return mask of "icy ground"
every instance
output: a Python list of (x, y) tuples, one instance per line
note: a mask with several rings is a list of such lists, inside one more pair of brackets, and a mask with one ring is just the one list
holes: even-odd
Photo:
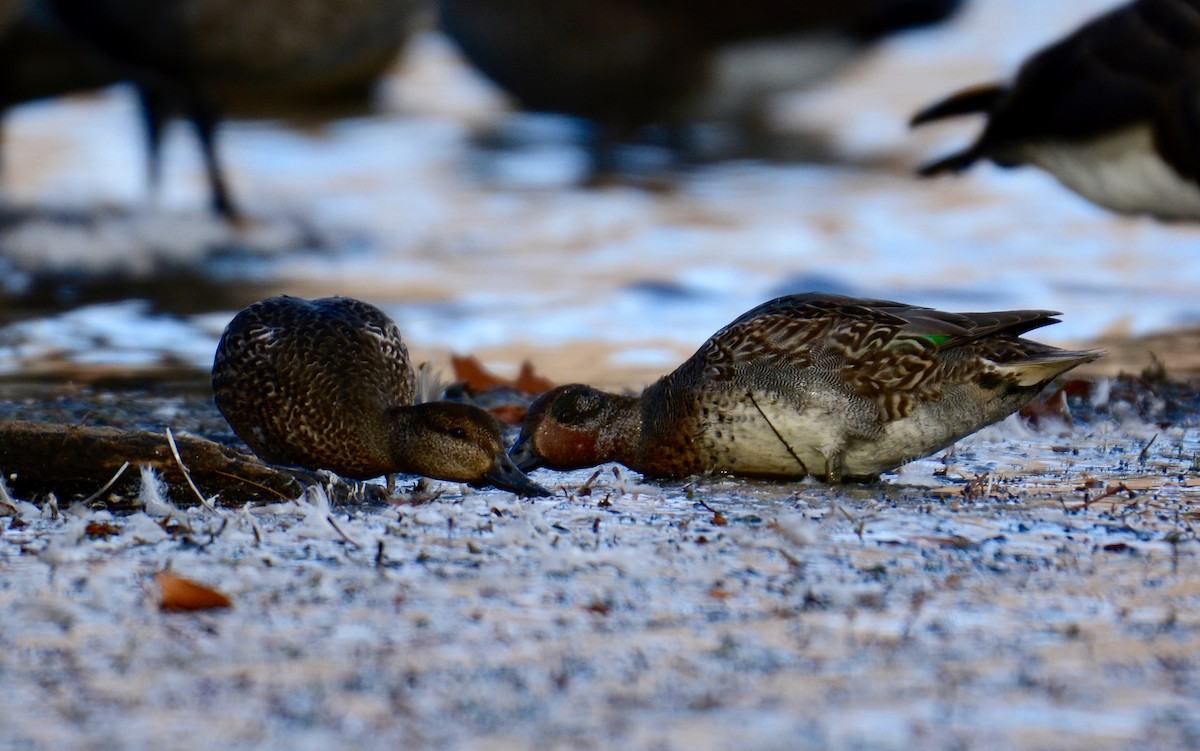
[[(319, 494), (267, 508), (178, 511), (145, 492), (148, 512), (115, 518), (105, 511), (70, 508), (58, 518), (18, 500), (0, 532), (0, 695), (5, 697), (0, 749), (195, 748), (205, 748), (654, 749), (1056, 749), (1193, 748), (1200, 740), (1200, 578), (1193, 526), (1200, 512), (1195, 429), (1162, 431), (1133, 421), (1034, 434), (1011, 420), (960, 445), (954, 457), (916, 462), (878, 486), (842, 489), (725, 480), (658, 486), (607, 466), (589, 485), (590, 471), (537, 477), (561, 488), (556, 499), (531, 501), (442, 483), (436, 499), (400, 497), (396, 506), (331, 509)], [(167, 568), (231, 596), (231, 610), (162, 613), (153, 574)]]

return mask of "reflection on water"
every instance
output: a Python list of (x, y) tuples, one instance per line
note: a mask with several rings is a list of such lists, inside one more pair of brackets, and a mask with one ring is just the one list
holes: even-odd
[(1142, 332), (1196, 321), (1200, 263), (1192, 262), (1197, 229), (1112, 216), (1083, 202), (1040, 173), (982, 168), (963, 178), (921, 183), (910, 176), (913, 166), (967, 137), (971, 124), (910, 134), (903, 125), (911, 111), (951, 89), (1008, 73), (1025, 54), (1111, 2), (1074, 0), (1048, 7), (1033, 0), (977, 0), (960, 19), (942, 28), (903, 36), (826, 88), (781, 100), (776, 115), (783, 128), (827, 132), (841, 163), (805, 164), (741, 160), (691, 168), (667, 187), (627, 186), (588, 192), (571, 186), (583, 162), (578, 144), (541, 118), (516, 121), (527, 142), (498, 152), (477, 147), (477, 126), (504, 118), (500, 98), (459, 64), (446, 42), (430, 34), (419, 41), (383, 93), (384, 112), (303, 132), (268, 123), (233, 123), (223, 139), (234, 186), (252, 220), (233, 230), (206, 216), (203, 171), (189, 138), (169, 136), (164, 191), (152, 206), (146, 201), (133, 101), (125, 89), (18, 108), (7, 123), (3, 259), (6, 320), (133, 296), (153, 304), (92, 307), (60, 318), (36, 320), (6, 333), (7, 355), (65, 348), (88, 360), (146, 350), (147, 342), (206, 368), (222, 324), (245, 301), (280, 289), (302, 295), (353, 294), (380, 304), (396, 317), (420, 357), (473, 350), (501, 369), (531, 355), (551, 377), (634, 385), (670, 368), (725, 322), (772, 295), (808, 289), (887, 297), (952, 309), (1028, 307), (1062, 309), (1065, 323), (1038, 334), (1050, 341), (1084, 340), (1106, 332)]

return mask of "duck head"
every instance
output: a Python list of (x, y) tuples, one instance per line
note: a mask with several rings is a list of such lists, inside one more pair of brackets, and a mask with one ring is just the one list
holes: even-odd
[(573, 384), (556, 388), (542, 395), (532, 403), (527, 413), (519, 439), (510, 451), (510, 456), (518, 468), (527, 471), (542, 466), (558, 470), (566, 470), (590, 467), (615, 459), (604, 447), (607, 442), (603, 440), (606, 430), (611, 430), (615, 396), (585, 385)]
[(469, 483), (476, 486), (490, 485), (524, 496), (550, 496), (550, 492), (527, 477), (506, 454), (499, 424), (489, 413), (475, 406), (448, 402), (431, 402), (403, 408), (406, 415), (396, 455), (403, 458), (403, 471), (438, 479)]

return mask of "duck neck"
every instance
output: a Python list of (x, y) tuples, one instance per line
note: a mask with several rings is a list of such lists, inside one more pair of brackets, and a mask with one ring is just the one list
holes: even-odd
[(424, 474), (422, 462), (413, 460), (421, 454), (415, 450), (417, 442), (417, 431), (415, 425), (416, 415), (413, 405), (393, 407), (389, 412), (387, 443), (388, 447), (388, 459), (392, 473), (417, 474)]
[(607, 411), (607, 427), (600, 435), (600, 439), (597, 444), (597, 453), (606, 461), (615, 461), (636, 470), (638, 465), (643, 433), (642, 411), (640, 397), (628, 395), (611, 395), (612, 400)]

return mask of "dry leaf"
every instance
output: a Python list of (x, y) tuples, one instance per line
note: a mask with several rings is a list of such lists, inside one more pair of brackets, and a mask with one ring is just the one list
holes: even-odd
[(522, 363), (518, 377), (514, 379), (504, 379), (490, 372), (473, 356), (452, 356), (451, 361), (456, 380), (462, 383), (469, 392), (480, 393), (499, 388), (507, 388), (530, 394), (540, 394), (554, 387), (553, 382), (535, 373), (532, 364), (527, 360)]
[(518, 376), (513, 383), (516, 389), (524, 393), (535, 394), (541, 394), (554, 388), (555, 384), (547, 378), (535, 374), (532, 364), (527, 360), (523, 362)]
[(232, 602), (226, 595), (213, 589), (168, 572), (160, 572), (154, 575), (161, 591), (160, 609), (175, 611), (188, 611), (232, 607)]
[(584, 606), (584, 610), (594, 614), (604, 616), (608, 615), (611, 609), (609, 604), (600, 600), (596, 600)]
[(1069, 426), (1073, 424), (1067, 401), (1067, 393), (1065, 386), (1056, 390), (1043, 398), (1034, 399), (1019, 411), (1019, 416), (1035, 427), (1039, 427), (1043, 421), (1060, 421)]
[(475, 392), (487, 391), (505, 384), (504, 380), (499, 378), (485, 369), (479, 361), (473, 356), (460, 357), (452, 356), (451, 361), (456, 380), (462, 382), (468, 391)]
[(523, 424), (527, 411), (527, 407), (520, 405), (503, 405), (490, 408), (486, 410), (502, 424), (511, 425), (519, 425)]
[(121, 531), (121, 527), (111, 522), (91, 521), (85, 526), (85, 534), (92, 539), (106, 539), (109, 537), (119, 535)]

